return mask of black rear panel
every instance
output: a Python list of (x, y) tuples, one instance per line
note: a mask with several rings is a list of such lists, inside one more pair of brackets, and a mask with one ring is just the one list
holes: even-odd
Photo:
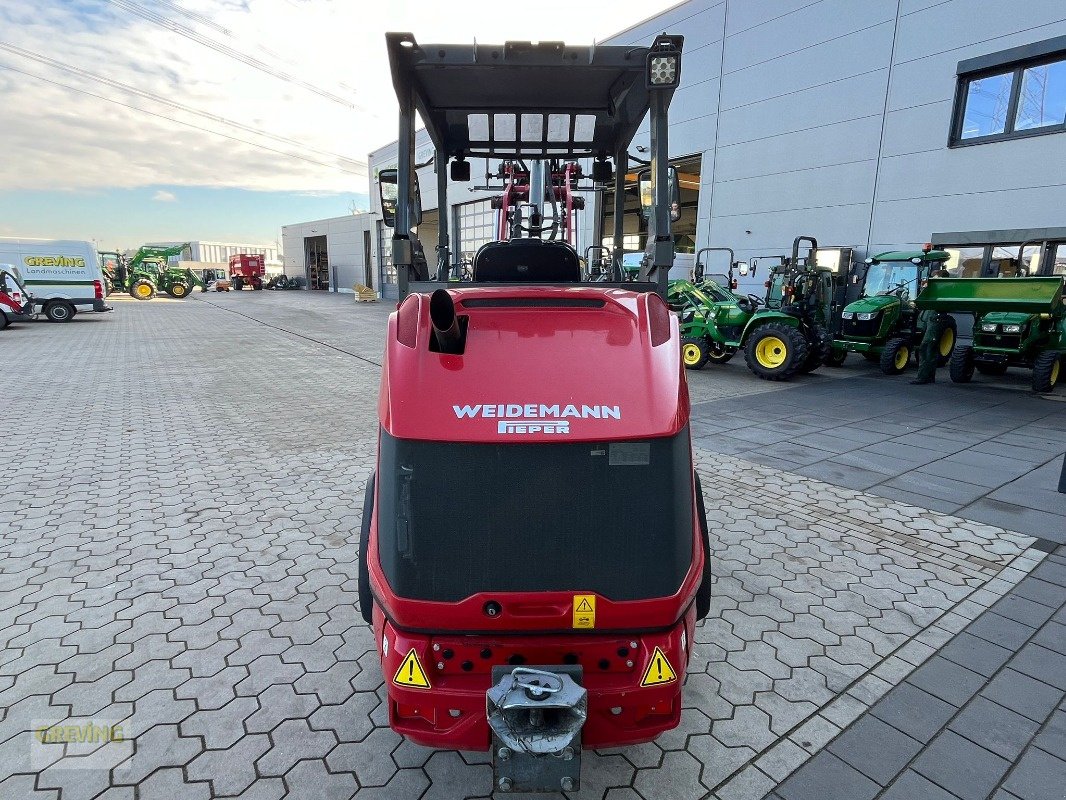
[(598, 443), (474, 444), (399, 440), (381, 431), (378, 509), (378, 549), (382, 568), (394, 592), (407, 599), (456, 602), (478, 592), (592, 591), (618, 601), (670, 596), (679, 589), (692, 561), (692, 474), (688, 428), (675, 437), (633, 442)]

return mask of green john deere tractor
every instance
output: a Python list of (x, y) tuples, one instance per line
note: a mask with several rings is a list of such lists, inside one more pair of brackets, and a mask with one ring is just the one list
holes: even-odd
[(125, 266), (122, 288), (136, 299), (151, 300), (160, 289), (175, 298), (183, 298), (190, 294), (194, 286), (199, 286), (203, 292), (207, 289), (204, 283), (191, 269), (182, 269), (170, 266), (168, 260), (170, 256), (181, 256), (189, 247), (189, 243), (167, 248), (150, 246), (142, 246)]
[(1003, 375), (1009, 367), (1020, 367), (1032, 370), (1032, 388), (1036, 393), (1052, 392), (1059, 381), (1063, 361), (1066, 356), (1066, 309), (1063, 302), (1063, 277), (1028, 277), (1024, 278), (932, 279), (917, 300), (918, 308), (945, 312), (972, 313), (974, 318), (972, 343), (958, 342), (951, 355), (949, 371), (952, 382), (968, 383), (976, 372), (991, 376)]
[[(902, 373), (917, 354), (919, 345), (924, 334), (915, 300), (925, 283), (951, 256), (942, 250), (886, 252), (867, 259), (859, 297), (842, 310), (831, 353), (826, 363), (832, 366), (841, 366), (849, 352), (859, 353), (869, 361), (879, 364), (882, 373), (889, 375)], [(938, 344), (938, 367), (948, 362), (957, 338), (957, 328), (954, 318), (948, 317)]]
[[(832, 342), (829, 332), (835, 292), (835, 273), (831, 268), (816, 266), (815, 255), (818, 245), (812, 237), (800, 236), (794, 241), (791, 258), (782, 259), (781, 264), (773, 267), (767, 281), (765, 298), (750, 295), (743, 297), (721, 291), (729, 296), (681, 311), (682, 359), (686, 369), (700, 369), (709, 361), (724, 363), (743, 348), (748, 367), (757, 376), (766, 380), (790, 380), (794, 375), (815, 370), (831, 352)], [(801, 258), (799, 254), (802, 243), (808, 244), (807, 256)], [(738, 266), (742, 275), (747, 274), (747, 265), (739, 261)]]

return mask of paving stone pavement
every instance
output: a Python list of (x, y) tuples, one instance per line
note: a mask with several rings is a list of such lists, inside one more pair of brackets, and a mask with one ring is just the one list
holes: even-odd
[(929, 799), (1062, 800), (1066, 795), (1066, 547), (1059, 547), (1047, 560), (953, 638), (933, 657), (767, 796), (766, 800), (908, 800)]
[[(8, 445), (24, 457), (7, 467), (0, 505), (0, 798), (443, 798), (486, 798), (491, 777), (486, 754), (427, 750), (404, 741), (389, 729), (374, 643), (355, 610), (361, 490), (372, 464), (376, 426), (374, 413), (385, 306), (308, 293), (247, 293), (174, 302), (120, 302), (112, 315), (79, 314), (72, 323), (13, 326), (0, 339), (8, 369), (35, 377), (31, 386), (3, 396)], [(587, 754), (581, 790), (570, 799), (762, 798), (840, 733), (910, 674), (1042, 561), (1033, 538), (697, 448), (715, 550), (713, 611), (698, 633), (684, 690), (682, 725), (654, 744)], [(64, 746), (33, 741), (33, 732), (52, 723), (121, 725), (122, 740)], [(745, 391), (785, 398), (790, 390), (746, 378)], [(693, 376), (693, 391), (716, 392), (714, 374)]]

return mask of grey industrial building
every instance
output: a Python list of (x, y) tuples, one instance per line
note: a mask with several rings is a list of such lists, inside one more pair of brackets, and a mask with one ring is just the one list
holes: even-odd
[[(658, 32), (682, 33), (685, 37), (682, 81), (671, 108), (670, 151), (682, 179), (683, 218), (675, 227), (678, 272), (688, 271), (695, 251), (705, 246), (730, 246), (742, 257), (784, 253), (798, 234), (814, 235), (822, 244), (853, 247), (857, 256), (932, 242), (952, 249), (951, 272), (963, 276), (1066, 273), (1066, 2), (1058, 0), (691, 0), (607, 39), (602, 44), (648, 44)], [(389, 263), (388, 236), (378, 212), (284, 227), (286, 272), (327, 275), (315, 285), (349, 290), (354, 283), (371, 285), (387, 297), (395, 294), (395, 275)], [(490, 192), (471, 188), (484, 182), (485, 162), (474, 164), (474, 182), (449, 186), (453, 260), (467, 257), (493, 234)], [(432, 166), (419, 171), (425, 214), (419, 233), (431, 253), (438, 214)], [(376, 202), (376, 170), (395, 163), (396, 143), (370, 154), (370, 196)], [(635, 197), (626, 216), (626, 249), (644, 248)], [(610, 196), (590, 192), (580, 249), (592, 243), (591, 216)], [(428, 159), (433, 149), (423, 131), (418, 140), (419, 161)], [(639, 134), (631, 152), (637, 157), (647, 129)], [(752, 291), (761, 275), (748, 281)]]

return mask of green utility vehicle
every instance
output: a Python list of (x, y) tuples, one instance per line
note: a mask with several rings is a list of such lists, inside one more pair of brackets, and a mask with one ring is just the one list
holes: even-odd
[[(924, 285), (951, 255), (940, 250), (886, 252), (867, 259), (859, 297), (842, 310), (831, 353), (826, 363), (833, 366), (841, 365), (849, 352), (861, 353), (867, 360), (879, 364), (882, 374), (893, 375), (902, 373), (916, 354), (924, 332), (914, 300)], [(938, 367), (948, 363), (957, 338), (957, 326), (953, 318), (947, 316), (938, 345)]]
[(972, 313), (974, 318), (972, 343), (956, 343), (950, 359), (950, 377), (953, 382), (964, 383), (971, 381), (975, 370), (985, 375), (1002, 375), (1012, 366), (1032, 369), (1032, 390), (1041, 393), (1052, 392), (1059, 380), (1062, 360), (1066, 352), (1066, 309), (1063, 302), (1063, 277), (1028, 277), (1024, 278), (932, 279), (917, 300), (918, 308), (945, 312)]
[[(802, 235), (794, 241), (791, 256), (772, 269), (767, 281), (765, 299), (752, 295), (741, 297), (728, 293), (732, 298), (712, 302), (681, 312), (682, 361), (688, 369), (699, 369), (709, 361), (720, 363), (728, 361), (738, 350), (743, 349), (748, 367), (756, 376), (766, 380), (790, 380), (795, 374), (815, 370), (830, 353), (832, 344), (829, 333), (835, 292), (835, 275), (834, 270), (816, 265), (817, 240)], [(800, 248), (805, 242), (808, 247), (807, 256), (800, 258)], [(744, 276), (747, 265), (739, 261), (738, 266)]]

